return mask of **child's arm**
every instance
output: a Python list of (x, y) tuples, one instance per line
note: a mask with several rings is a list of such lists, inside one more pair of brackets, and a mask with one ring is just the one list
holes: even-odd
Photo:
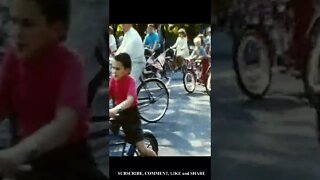
[(109, 115), (113, 117), (120, 112), (131, 107), (132, 106), (134, 101), (134, 97), (132, 96), (128, 96), (127, 99), (113, 108), (109, 110)]
[(178, 37), (174, 45), (170, 47), (173, 49), (176, 48), (179, 42), (180, 38)]
[(124, 110), (129, 108), (133, 105), (134, 99), (134, 97), (132, 96), (128, 96), (127, 99), (115, 107), (113, 108), (116, 109), (118, 111)]
[(132, 78), (129, 83), (130, 83), (127, 95), (127, 99), (119, 104), (113, 108), (109, 110), (109, 116), (112, 117), (113, 117), (120, 112), (131, 107), (132, 107), (133, 104), (136, 96), (137, 96), (137, 90), (135, 82)]
[(145, 47), (147, 47), (147, 39), (148, 35), (146, 35), (143, 41), (144, 48)]

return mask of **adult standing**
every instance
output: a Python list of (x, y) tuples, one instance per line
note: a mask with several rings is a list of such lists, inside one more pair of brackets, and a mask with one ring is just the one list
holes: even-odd
[(117, 44), (115, 38), (113, 34), (113, 29), (110, 25), (109, 27), (109, 53), (112, 54), (116, 52), (117, 50)]
[(129, 54), (132, 61), (131, 75), (135, 80), (138, 85), (139, 77), (141, 76), (142, 72), (145, 67), (146, 61), (144, 55), (144, 48), (142, 40), (139, 34), (132, 26), (132, 24), (122, 24), (123, 29), (124, 33), (125, 33), (121, 44), (116, 53), (117, 54), (126, 52), (125, 53)]

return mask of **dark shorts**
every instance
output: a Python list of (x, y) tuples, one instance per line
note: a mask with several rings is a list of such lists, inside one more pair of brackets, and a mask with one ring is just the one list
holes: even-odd
[(83, 142), (75, 144), (63, 146), (48, 153), (39, 158), (29, 162), (32, 166), (33, 170), (31, 172), (20, 174), (17, 180), (67, 180), (76, 179), (99, 180), (107, 180), (108, 178), (101, 173), (98, 169), (92, 155), (91, 150), (87, 142)]
[(127, 109), (121, 112), (119, 116), (114, 120), (111, 122), (110, 126), (110, 130), (114, 133), (120, 132), (119, 131), (119, 130), (121, 126), (123, 130), (125, 135), (125, 140), (129, 143), (134, 145), (138, 142), (143, 140), (143, 132), (141, 126), (141, 122), (139, 113), (137, 108), (130, 108), (132, 109)]

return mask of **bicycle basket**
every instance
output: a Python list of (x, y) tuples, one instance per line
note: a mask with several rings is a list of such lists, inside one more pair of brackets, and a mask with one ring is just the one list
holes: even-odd
[(158, 58), (157, 58), (162, 67), (164, 66), (165, 62), (165, 54), (167, 53), (163, 53), (159, 55)]
[(163, 70), (163, 66), (165, 61), (165, 54), (163, 54), (159, 55), (156, 59), (152, 59), (151, 56), (147, 61), (148, 64), (156, 68), (157, 70), (158, 68), (161, 72)]

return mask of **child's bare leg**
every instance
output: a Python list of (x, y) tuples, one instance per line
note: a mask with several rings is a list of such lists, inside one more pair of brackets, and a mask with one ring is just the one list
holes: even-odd
[(157, 155), (153, 150), (146, 147), (144, 143), (144, 141), (140, 141), (136, 143), (136, 146), (138, 150), (142, 157), (143, 156), (149, 156), (156, 157)]

